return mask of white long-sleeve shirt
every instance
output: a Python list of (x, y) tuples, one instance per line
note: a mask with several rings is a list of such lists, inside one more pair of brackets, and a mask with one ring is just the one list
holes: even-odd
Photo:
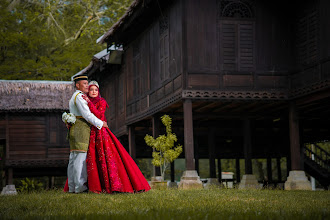
[(76, 91), (71, 98), (69, 102), (69, 107), (70, 113), (72, 113), (76, 116), (81, 116), (87, 121), (99, 129), (101, 129), (103, 125), (103, 121), (97, 118), (90, 110), (87, 102), (82, 96), (85, 93), (81, 92), (83, 91), (77, 90)]

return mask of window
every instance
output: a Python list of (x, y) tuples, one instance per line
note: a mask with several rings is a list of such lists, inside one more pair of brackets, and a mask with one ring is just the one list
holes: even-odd
[(219, 27), (218, 25), (219, 33), (220, 55), (220, 66), (221, 70), (226, 71), (254, 71), (255, 55), (254, 45), (255, 37), (255, 21), (253, 20), (254, 14), (253, 10), (253, 6), (250, 1), (228, 1), (224, 0), (219, 2)]

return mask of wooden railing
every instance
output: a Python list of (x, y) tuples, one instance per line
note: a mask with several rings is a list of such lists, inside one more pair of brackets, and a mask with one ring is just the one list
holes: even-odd
[(310, 144), (306, 144), (304, 147), (304, 155), (311, 160), (312, 160), (317, 164), (328, 172), (330, 172), (330, 155), (327, 151), (322, 148), (316, 143), (312, 143)]

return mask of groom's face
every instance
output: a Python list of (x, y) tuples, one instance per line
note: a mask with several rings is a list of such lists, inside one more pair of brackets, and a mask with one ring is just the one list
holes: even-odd
[(89, 92), (88, 91), (88, 81), (86, 80), (81, 80), (77, 82), (76, 85), (77, 89), (85, 93)]

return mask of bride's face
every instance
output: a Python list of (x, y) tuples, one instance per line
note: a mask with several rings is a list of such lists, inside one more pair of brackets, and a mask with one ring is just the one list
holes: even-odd
[(98, 95), (98, 91), (99, 93), (98, 88), (97, 86), (91, 86), (89, 90), (89, 96), (93, 98), (97, 97)]

